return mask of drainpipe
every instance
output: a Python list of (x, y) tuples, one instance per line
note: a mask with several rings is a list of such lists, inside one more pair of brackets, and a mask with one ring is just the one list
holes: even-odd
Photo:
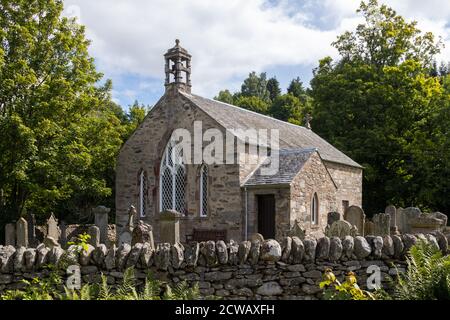
[(245, 192), (245, 239), (247, 242), (248, 236), (248, 196), (247, 187), (244, 188)]

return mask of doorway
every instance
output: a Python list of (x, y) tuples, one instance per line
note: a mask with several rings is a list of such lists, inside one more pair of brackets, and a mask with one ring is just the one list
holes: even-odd
[(267, 195), (257, 195), (258, 211), (258, 233), (262, 234), (265, 239), (275, 239), (275, 197), (272, 193)]

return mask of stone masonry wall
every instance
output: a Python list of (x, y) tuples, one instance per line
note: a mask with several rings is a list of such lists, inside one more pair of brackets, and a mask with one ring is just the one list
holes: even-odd
[[(110, 284), (120, 283), (125, 269), (134, 266), (137, 279), (141, 285), (149, 271), (154, 277), (172, 284), (185, 280), (191, 284), (198, 283), (201, 293), (204, 297), (213, 295), (230, 299), (321, 299), (321, 290), (318, 285), (326, 268), (331, 268), (341, 281), (347, 271), (356, 272), (360, 286), (364, 288), (368, 276), (367, 267), (373, 265), (380, 266), (382, 285), (389, 291), (388, 281), (398, 273), (405, 270), (404, 256), (418, 238), (413, 235), (407, 234), (402, 236), (368, 237), (355, 237), (347, 236), (342, 239), (324, 237), (317, 240), (285, 237), (281, 242), (270, 240), (238, 243), (231, 241), (227, 244), (222, 241), (210, 241), (199, 243), (192, 243), (184, 247), (180, 244), (159, 244), (154, 251), (148, 243), (138, 243), (132, 246), (126, 244), (108, 249), (103, 244), (95, 248), (90, 246), (88, 250), (79, 254), (76, 246), (71, 246), (66, 250), (56, 247), (46, 247), (43, 243), (37, 249), (11, 246), (0, 246), (0, 292), (9, 289), (17, 289), (23, 287), (22, 279), (43, 278), (49, 273), (42, 267), (48, 263), (70, 265), (77, 264), (81, 266), (82, 283), (99, 281), (102, 273), (106, 275)], [(448, 244), (445, 237), (437, 239), (433, 237), (422, 237), (440, 248), (443, 252), (447, 252)]]
[[(323, 236), (325, 228), (327, 224), (327, 212), (336, 211), (336, 188), (322, 161), (317, 153), (313, 153), (307, 162), (294, 180), (291, 185), (291, 209), (290, 222), (292, 226), (297, 219), (308, 234), (317, 238)], [(311, 220), (311, 205), (314, 193), (317, 193), (319, 205), (319, 215), (317, 224), (313, 224)]]
[(362, 207), (362, 169), (326, 161), (324, 161), (325, 165), (336, 183), (338, 188), (336, 196), (336, 203), (338, 212), (345, 212), (343, 205), (343, 201), (348, 201), (349, 206), (354, 205)]

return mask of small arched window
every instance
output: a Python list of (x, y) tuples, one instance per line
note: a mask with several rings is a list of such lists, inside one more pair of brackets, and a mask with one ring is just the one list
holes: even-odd
[(141, 170), (139, 177), (139, 207), (140, 217), (144, 217), (146, 215), (147, 195), (147, 175), (145, 171)]
[(161, 161), (160, 174), (160, 211), (169, 210), (175, 210), (183, 214), (186, 214), (185, 205), (185, 195), (186, 175), (185, 166), (183, 160), (183, 149), (172, 140), (170, 140), (167, 145)]
[(204, 165), (201, 166), (200, 173), (200, 216), (203, 217), (207, 217), (208, 215), (208, 166), (204, 164)]
[(311, 204), (311, 223), (314, 224), (318, 224), (319, 210), (319, 203), (317, 193), (314, 193)]

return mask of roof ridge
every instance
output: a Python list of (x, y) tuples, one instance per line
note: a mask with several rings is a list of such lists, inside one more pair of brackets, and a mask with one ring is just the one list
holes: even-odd
[(184, 95), (189, 95), (203, 99), (209, 100), (214, 102), (226, 105), (249, 113), (254, 114), (258, 116), (266, 118), (272, 121), (281, 122), (281, 123), (290, 125), (295, 127), (300, 128), (307, 130), (310, 130), (302, 126), (298, 125), (278, 119), (270, 116), (266, 115), (250, 110), (236, 106), (232, 104), (226, 103), (219, 100), (212, 99), (204, 97), (194, 94), (190, 93), (190, 94), (183, 91), (179, 91)]

